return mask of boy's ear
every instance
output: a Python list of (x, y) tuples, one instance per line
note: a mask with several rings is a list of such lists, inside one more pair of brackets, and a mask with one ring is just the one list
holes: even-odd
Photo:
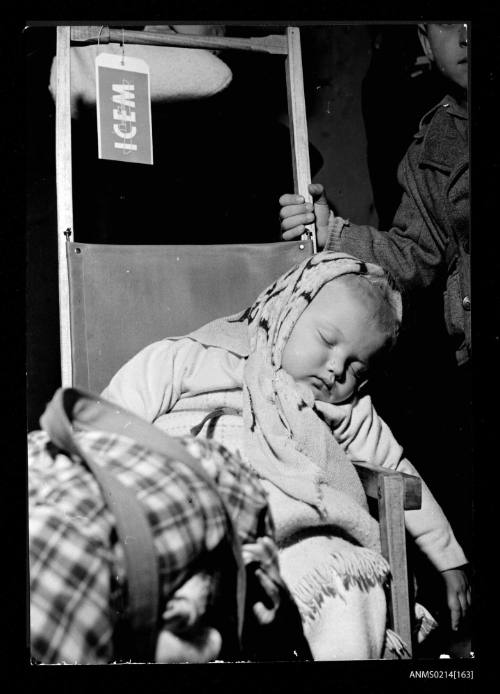
[(430, 61), (434, 60), (433, 52), (429, 41), (428, 34), (427, 26), (424, 24), (418, 24), (418, 36), (424, 52), (427, 57)]

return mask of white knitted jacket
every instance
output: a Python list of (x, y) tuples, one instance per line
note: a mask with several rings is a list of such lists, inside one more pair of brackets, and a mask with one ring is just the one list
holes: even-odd
[[(242, 392), (243, 358), (220, 348), (206, 347), (188, 338), (176, 340), (162, 340), (146, 347), (121, 368), (101, 395), (107, 399), (154, 423), (167, 433), (176, 436), (187, 434), (216, 408), (223, 406), (242, 411)], [(368, 395), (354, 401), (336, 406), (331, 423), (334, 435), (351, 459), (359, 460), (420, 476), (414, 466), (404, 458), (402, 448), (394, 438), (388, 426), (377, 414)], [(462, 566), (467, 560), (442, 510), (423, 480), (421, 509), (406, 512), (406, 526), (419, 548), (439, 571)], [(202, 431), (204, 435), (210, 434), (231, 451), (240, 453), (242, 457), (243, 423), (241, 415), (225, 414), (215, 422), (207, 422)]]

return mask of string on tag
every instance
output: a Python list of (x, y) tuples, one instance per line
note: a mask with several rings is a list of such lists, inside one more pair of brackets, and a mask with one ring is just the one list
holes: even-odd
[(99, 31), (97, 39), (97, 53), (99, 53), (100, 40), (102, 32), (104, 28), (104, 25), (101, 25)]
[(100, 43), (100, 40), (101, 36), (104, 26), (105, 25), (101, 25), (99, 31), (97, 40), (97, 44), (99, 47)]
[(122, 38), (121, 43), (122, 53), (122, 57), (121, 61), (122, 67), (124, 64), (124, 55), (125, 57), (124, 48), (124, 29), (122, 26)]

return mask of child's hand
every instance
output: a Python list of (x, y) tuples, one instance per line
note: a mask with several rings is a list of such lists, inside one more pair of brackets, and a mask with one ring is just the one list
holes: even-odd
[(299, 237), (305, 230), (305, 225), (315, 222), (316, 226), (318, 248), (322, 249), (326, 243), (328, 232), (328, 222), (330, 210), (324, 191), (324, 187), (320, 184), (309, 184), (309, 191), (313, 197), (314, 203), (305, 203), (303, 196), (291, 194), (282, 195), (279, 199), (279, 203), (281, 207), (280, 213), (282, 236), (283, 240), (291, 240)]
[(451, 626), (452, 630), (457, 631), (461, 622), (465, 617), (471, 605), (471, 589), (468, 578), (464, 570), (460, 568), (446, 570), (441, 572), (446, 585), (447, 597), (447, 602), (451, 615)]
[(245, 565), (255, 563), (254, 574), (265, 601), (259, 600), (253, 604), (253, 612), (260, 625), (269, 624), (273, 621), (280, 606), (283, 583), (279, 570), (276, 551), (274, 544), (268, 537), (263, 536), (255, 543), (244, 544), (242, 548), (242, 554)]
[(160, 663), (206, 663), (215, 660), (221, 651), (222, 643), (222, 638), (219, 632), (215, 628), (204, 627), (192, 634), (180, 636), (173, 633), (167, 629), (162, 629), (159, 634), (156, 646), (155, 658), (155, 662)]

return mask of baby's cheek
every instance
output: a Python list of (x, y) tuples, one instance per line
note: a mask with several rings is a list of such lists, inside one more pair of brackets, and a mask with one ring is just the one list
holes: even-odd
[(304, 353), (300, 351), (292, 341), (286, 345), (282, 355), (281, 365), (284, 371), (294, 378), (300, 378), (303, 374)]

